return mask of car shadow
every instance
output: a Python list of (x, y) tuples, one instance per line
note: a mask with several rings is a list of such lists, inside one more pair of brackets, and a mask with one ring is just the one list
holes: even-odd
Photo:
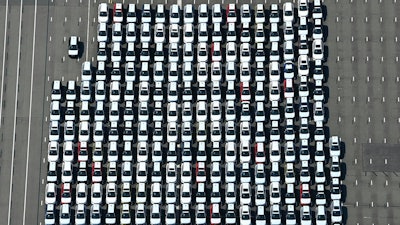
[(84, 56), (85, 50), (85, 46), (84, 42), (80, 41), (78, 43), (78, 56), (76, 57), (81, 58), (82, 58), (83, 54)]

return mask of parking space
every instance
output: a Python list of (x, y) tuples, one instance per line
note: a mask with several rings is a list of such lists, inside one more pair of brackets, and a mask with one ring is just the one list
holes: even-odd
[[(330, 47), (328, 60), (329, 72), (328, 84), (330, 96), (328, 105), (330, 110), (330, 116), (328, 124), (331, 132), (340, 134), (346, 145), (345, 149), (346, 175), (344, 182), (347, 188), (346, 192), (347, 224), (391, 224), (398, 219), (394, 205), (398, 200), (392, 192), (397, 188), (399, 179), (396, 173), (372, 173), (363, 171), (362, 166), (363, 155), (361, 145), (372, 143), (383, 145), (399, 144), (398, 132), (399, 128), (398, 118), (399, 106), (398, 98), (399, 96), (397, 72), (399, 68), (398, 59), (398, 52), (399, 48), (397, 42), (398, 36), (397, 21), (399, 6), (397, 1), (340, 1), (325, 2), (329, 14), (326, 22), (329, 28), (329, 36), (326, 43)], [(379, 154), (379, 150), (377, 149), (371, 154)], [(381, 200), (388, 200), (388, 204)]]

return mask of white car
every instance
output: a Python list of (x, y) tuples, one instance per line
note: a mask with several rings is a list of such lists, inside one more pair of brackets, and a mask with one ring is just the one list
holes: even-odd
[(240, 204), (243, 205), (247, 205), (251, 203), (251, 195), (252, 193), (250, 183), (241, 183), (240, 188)]
[(143, 4), (142, 8), (141, 21), (143, 23), (151, 23), (152, 21), (151, 5), (147, 3), (148, 4)]
[(112, 41), (113, 43), (118, 42), (122, 42), (122, 24), (120, 23), (114, 23), (112, 27)]
[(45, 185), (47, 186), (46, 187), (45, 204), (56, 204), (57, 198), (57, 187), (55, 183), (49, 183)]
[(240, 61), (241, 63), (246, 62), (251, 62), (252, 55), (251, 52), (251, 47), (249, 43), (242, 43), (240, 46)]
[(280, 162), (281, 160), (281, 156), (280, 151), (281, 153), (281, 147), (279, 141), (274, 141), (270, 142), (270, 157), (269, 157), (271, 162)]
[(331, 136), (329, 140), (329, 153), (331, 157), (340, 157), (341, 153), (341, 149), (340, 146), (341, 142), (341, 138), (337, 136)]
[(220, 42), (215, 42), (211, 44), (211, 61), (214, 62), (220, 62), (222, 61), (222, 57), (221, 44)]
[(313, 56), (312, 54), (313, 60), (324, 60), (324, 47), (323, 43), (321, 39), (318, 39), (313, 41), (312, 50)]
[(311, 210), (309, 205), (304, 205), (301, 207), (300, 214), (300, 220), (302, 225), (312, 225), (312, 217)]
[(108, 23), (109, 20), (108, 9), (107, 3), (100, 3), (98, 7), (98, 17), (97, 21), (100, 23)]
[(57, 121), (51, 121), (49, 127), (49, 141), (59, 141), (60, 139), (60, 129), (59, 122)]
[(226, 35), (226, 41), (229, 42), (236, 42), (237, 38), (236, 27), (235, 28), (235, 23), (228, 23), (228, 27)]
[(192, 24), (194, 23), (194, 19), (195, 11), (193, 4), (187, 4), (184, 6), (183, 15), (184, 24)]
[(283, 22), (287, 23), (288, 22), (292, 23), (293, 21), (294, 23), (294, 10), (293, 3), (289, 2), (285, 2), (283, 5)]
[(279, 8), (278, 4), (271, 4), (270, 9), (270, 16), (269, 20), (271, 24), (276, 24), (280, 23), (280, 19)]
[(185, 24), (183, 28), (183, 42), (186, 43), (192, 43), (194, 42), (194, 38), (195, 34), (194, 25), (192, 24)]
[(300, 55), (298, 58), (298, 75), (301, 76), (308, 76), (309, 74), (309, 59), (307, 55)]
[(200, 4), (198, 7), (198, 23), (208, 23), (208, 21), (209, 17), (207, 4)]
[[(262, 4), (258, 4), (256, 5), (255, 16), (255, 22), (258, 24), (263, 24), (265, 22), (265, 18), (264, 5)], [(272, 24), (272, 21), (271, 22)]]
[(199, 44), (198, 42), (197, 51), (197, 59), (199, 63), (204, 62), (206, 63), (208, 60), (208, 52), (207, 43), (205, 42), (200, 42)]
[(170, 15), (169, 22), (172, 24), (179, 24), (180, 22), (181, 13), (179, 5), (175, 4), (172, 4), (170, 7), (169, 13)]
[[(136, 58), (135, 48), (135, 44), (133, 43), (127, 43), (127, 48), (125, 57), (125, 61), (128, 62), (135, 62)], [(156, 60), (156, 55), (155, 58)]]
[(79, 52), (78, 41), (78, 37), (76, 36), (71, 36), (69, 39), (68, 54), (71, 58), (76, 57), (78, 57)]
[(257, 25), (256, 23), (255, 36), (255, 43), (264, 43), (265, 41), (265, 35), (264, 28), (264, 24), (260, 23), (258, 23)]
[(284, 28), (284, 40), (287, 41), (293, 41), (294, 39), (294, 31), (293, 24), (290, 22), (286, 22)]
[(298, 3), (298, 16), (301, 17), (308, 17), (309, 12), (308, 5), (308, 0), (299, 0)]
[(315, 19), (314, 22), (314, 26), (313, 30), (312, 37), (314, 40), (321, 39), (322, 41), (323, 37), (322, 20), (323, 19)]
[(279, 182), (271, 182), (270, 185), (270, 203), (271, 205), (280, 204), (281, 202), (281, 195), (280, 186)]
[(151, 28), (149, 23), (142, 23), (140, 33), (140, 42), (143, 43), (150, 43), (152, 41), (151, 38), (152, 34), (151, 36)]
[(121, 56), (121, 46), (119, 42), (113, 42), (112, 52), (111, 57), (111, 61), (114, 62), (120, 62), (122, 57)]
[(306, 17), (300, 17), (300, 20), (298, 30), (298, 35), (301, 36), (303, 35), (308, 36), (308, 20), (307, 22), (308, 18)]
[(132, 43), (133, 41), (133, 43), (137, 41), (137, 36), (136, 27), (135, 23), (128, 23), (126, 26), (126, 31), (125, 38), (127, 43)]
[(280, 92), (279, 81), (271, 81), (270, 84), (270, 92), (269, 97), (270, 101), (279, 101), (280, 99)]
[(250, 43), (251, 39), (250, 28), (250, 24), (248, 23), (242, 23), (242, 31), (240, 35), (240, 41), (243, 43)]
[(145, 205), (142, 203), (136, 205), (135, 220), (135, 224), (142, 225), (146, 224), (146, 216)]
[(342, 218), (343, 214), (342, 209), (341, 203), (342, 204), (340, 200), (333, 200), (331, 204), (331, 222), (334, 224), (341, 224), (342, 222)]
[(123, 224), (131, 224), (131, 220), (130, 205), (129, 203), (124, 203), (124, 205), (123, 203), (121, 207), (120, 218), (120, 223)]
[(101, 183), (93, 183), (91, 187), (91, 204), (102, 204), (102, 188)]
[(169, 27), (169, 43), (172, 44), (172, 43), (176, 43), (180, 44), (181, 36), (181, 30), (179, 25), (177, 24), (171, 24)]
[(126, 16), (126, 22), (129, 23), (135, 23), (137, 22), (136, 5), (132, 3), (128, 5), (128, 8)]
[(313, 118), (315, 122), (320, 121), (325, 121), (324, 112), (324, 107), (322, 101), (316, 101), (314, 104), (314, 111), (313, 109), (314, 114)]
[(108, 33), (107, 24), (105, 23), (99, 23), (97, 26), (97, 41), (100, 42), (108, 42)]
[(294, 51), (293, 42), (291, 41), (285, 41), (284, 46), (284, 60), (285, 62), (290, 61), (294, 61)]
[(212, 23), (222, 23), (222, 9), (221, 4), (217, 3), (215, 4), (213, 4), (212, 9), (212, 16), (211, 14), (212, 19)]
[(71, 224), (71, 215), (70, 204), (61, 204), (59, 212), (59, 224), (62, 225), (67, 225)]
[(226, 19), (227, 23), (236, 23), (237, 21), (236, 5), (234, 4), (229, 4), (227, 5), (226, 14)]
[(242, 4), (241, 7), (240, 11), (241, 19), (241, 23), (251, 23), (251, 19), (252, 15), (251, 14), (250, 5), (248, 4)]
[(312, 13), (312, 17), (314, 20), (317, 19), (323, 19), (323, 15), (321, 3), (321, 0), (314, 0), (314, 4)]

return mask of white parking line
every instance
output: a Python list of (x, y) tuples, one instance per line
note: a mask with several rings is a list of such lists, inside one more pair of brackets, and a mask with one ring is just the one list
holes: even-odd
[(4, 25), (4, 34), (3, 47), (3, 51), (2, 70), (1, 84), (0, 99), (0, 127), (1, 129), (2, 121), (2, 116), (3, 94), (4, 82), (5, 64), (6, 43), (7, 35), (7, 29), (8, 11), (8, 0), (6, 0), (6, 8), (5, 6), (6, 11)]
[(19, 33), (18, 40), (18, 49), (17, 54), (18, 52), (17, 63), (16, 83), (15, 90), (15, 98), (14, 113), (13, 136), (12, 146), (11, 161), (10, 179), (9, 188), (9, 194), (8, 211), (8, 215), (7, 224), (10, 225), (11, 219), (11, 206), (12, 186), (13, 182), (14, 164), (15, 145), (16, 129), (17, 110), (18, 92), (19, 81), (20, 69), (20, 59), (21, 53), (20, 55), (21, 47), (21, 40), (22, 20), (22, 12), (23, 0), (21, 0), (20, 3)]
[(32, 49), (31, 74), (31, 78), (30, 83), (31, 81), (30, 92), (29, 112), (28, 127), (27, 148), (26, 164), (25, 177), (24, 195), (23, 218), (23, 224), (21, 225), (25, 225), (26, 219), (26, 206), (27, 194), (28, 178), (29, 166), (30, 146), (30, 134), (31, 130), (32, 112), (32, 99), (33, 93), (32, 95), (33, 89), (33, 77), (34, 69), (35, 49), (35, 38), (36, 30), (37, 10), (37, 0), (35, 0), (34, 22), (33, 27), (33, 34)]
[[(87, 22), (87, 34), (86, 41), (87, 45), (89, 44), (89, 32), (90, 34), (89, 30), (90, 31), (89, 27), (90, 21), (89, 22), (90, 18), (90, 4), (91, 6), (90, 0), (89, 0), (88, 4), (88, 8), (87, 15), (88, 13)], [(85, 58), (86, 62), (88, 58), (88, 51), (86, 51), (86, 60)], [(87, 47), (86, 49), (89, 49), (88, 46)]]

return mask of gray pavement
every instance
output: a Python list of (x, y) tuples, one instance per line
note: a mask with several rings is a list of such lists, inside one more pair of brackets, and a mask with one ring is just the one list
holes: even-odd
[[(395, 22), (396, 12), (400, 12), (400, 3), (392, 0), (367, 0), (330, 0), (325, 2), (328, 12), (326, 23), (328, 28), (327, 45), (329, 52), (328, 60), (329, 76), (327, 84), (329, 96), (327, 106), (329, 110), (328, 126), (331, 135), (338, 134), (345, 143), (346, 149), (344, 160), (346, 176), (344, 182), (345, 186), (345, 202), (347, 214), (346, 224), (396, 224), (400, 219), (399, 173), (366, 172), (362, 170), (362, 156), (361, 143), (400, 144), (399, 130), (400, 88), (398, 90), (400, 65), (396, 59), (400, 51), (400, 47), (395, 38), (400, 36), (399, 22)], [(0, 138), (0, 218), (7, 218), (10, 211), (10, 224), (39, 224), (43, 221), (44, 209), (43, 205), (46, 164), (43, 160), (46, 156), (47, 145), (44, 139), (47, 135), (48, 98), (52, 79), (71, 80), (79, 76), (81, 62), (86, 58), (86, 51), (80, 61), (69, 59), (66, 55), (66, 44), (63, 40), (73, 34), (80, 36), (85, 45), (89, 61), (95, 54), (96, 19), (97, 4), (104, 1), (90, 1), (89, 35), (87, 40), (88, 1), (71, 0), (37, 1), (35, 43), (35, 52), (32, 48), (35, 4), (35, 0), (23, 0), (21, 40), (19, 41), (20, 1), (9, 0), (9, 6), (6, 10), (5, 1), (0, 2), (0, 47), (6, 37), (6, 51), (3, 88)], [(7, 28), (7, 36), (3, 33), (6, 11), (8, 11)], [(13, 181), (11, 192), (11, 209), (9, 211), (10, 175)], [(18, 57), (20, 57), (20, 68), (17, 86), (17, 70)], [(0, 48), (0, 69), (2, 69), (3, 49)], [(208, 0), (195, 0), (195, 4), (208, 3)], [(35, 55), (33, 76), (32, 80), (32, 54)], [(162, 0), (151, 0), (155, 4), (167, 2)], [(222, 4), (236, 3), (236, 1), (226, 0)], [(15, 114), (16, 92), (17, 94), (17, 113)], [(266, 2), (253, 0), (253, 4)], [(167, 0), (168, 4), (178, 2)], [(19, 43), (21, 52), (17, 52)], [(183, 4), (191, 2), (182, 0)], [(25, 217), (20, 216), (25, 212)]]

